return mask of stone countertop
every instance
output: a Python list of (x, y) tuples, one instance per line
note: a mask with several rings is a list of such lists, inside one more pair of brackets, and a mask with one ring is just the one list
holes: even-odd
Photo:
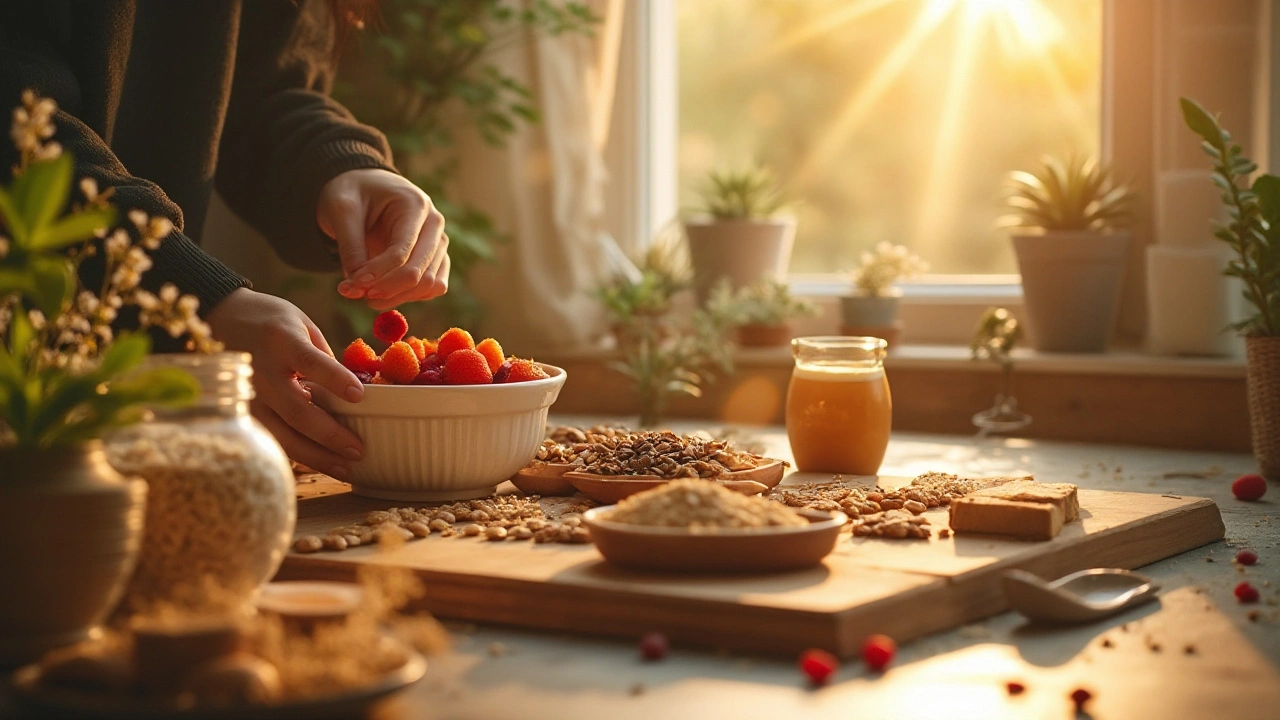
[[(633, 643), (474, 626), (453, 626), (457, 647), (451, 656), (434, 660), (425, 681), (379, 709), (378, 718), (658, 718), (834, 717), (982, 719), (1075, 717), (1068, 695), (1081, 686), (1093, 693), (1088, 716), (1101, 720), (1161, 718), (1189, 720), (1280, 717), (1280, 537), (1280, 487), (1255, 504), (1236, 501), (1229, 492), (1230, 480), (1255, 468), (1248, 455), (1123, 448), (1010, 439), (894, 434), (882, 471), (885, 475), (912, 475), (931, 470), (990, 475), (1029, 472), (1046, 481), (1069, 481), (1088, 488), (1212, 497), (1219, 505), (1226, 525), (1226, 540), (1143, 568), (1163, 586), (1160, 601), (1100, 623), (1071, 629), (1038, 629), (1012, 613), (903, 645), (888, 673), (873, 675), (858, 662), (846, 662), (827, 688), (809, 689), (793, 661), (687, 649), (673, 636), (671, 655), (661, 662), (642, 662)], [(741, 431), (743, 436), (780, 450), (787, 446), (781, 428)], [(1231, 592), (1246, 577), (1263, 592), (1257, 605), (1239, 605)], [(1261, 559), (1255, 567), (1237, 568), (1231, 561), (1238, 547), (1255, 548)], [(1005, 688), (1012, 680), (1026, 685), (1026, 691), (1014, 697)], [(593, 419), (559, 418), (589, 425)]]

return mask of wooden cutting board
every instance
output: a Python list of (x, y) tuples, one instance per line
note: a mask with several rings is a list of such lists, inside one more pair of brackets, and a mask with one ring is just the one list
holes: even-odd
[[(1050, 542), (1031, 542), (974, 536), (912, 541), (843, 537), (822, 566), (798, 572), (748, 577), (705, 577), (638, 573), (609, 566), (591, 545), (534, 544), (530, 541), (489, 542), (464, 537), (417, 539), (389, 552), (372, 547), (287, 557), (277, 579), (350, 580), (361, 563), (381, 563), (412, 569), (426, 581), (425, 608), (442, 617), (541, 629), (637, 638), (648, 631), (662, 631), (682, 643), (751, 652), (792, 654), (816, 646), (847, 657), (857, 654), (866, 635), (883, 632), (902, 642), (989, 616), (1006, 609), (998, 581), (1004, 569), (1021, 568), (1049, 578), (1092, 567), (1136, 568), (1221, 539), (1225, 530), (1218, 508), (1210, 499), (1081, 489), (1082, 521), (1070, 523)], [(297, 533), (323, 535), (328, 529), (360, 520), (368, 510), (388, 508), (392, 503), (353, 496), (342, 483), (325, 479), (300, 487)], [(945, 508), (928, 511), (935, 529), (947, 526)], [(881, 478), (880, 485), (893, 488), (909, 481), (903, 478)], [(787, 484), (813, 479), (793, 474)]]

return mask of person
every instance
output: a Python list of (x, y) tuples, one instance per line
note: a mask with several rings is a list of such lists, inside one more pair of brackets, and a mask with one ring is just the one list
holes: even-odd
[[(230, 208), (267, 237), (281, 259), (302, 270), (344, 272), (337, 292), (380, 309), (439, 296), (447, 290), (450, 266), (442, 215), (422, 191), (394, 172), (386, 139), (327, 96), (332, 81), (336, 39), (354, 4), (340, 0), (203, 0), (194, 3), (163, 0), (0, 0), (0, 106), (14, 108), (27, 88), (58, 102), (56, 141), (74, 156), (77, 176), (94, 178), (100, 187), (114, 187), (113, 201), (122, 212), (134, 209), (170, 219), (177, 230), (153, 253), (153, 266), (143, 281), (152, 291), (167, 282), (200, 299), (201, 314), (228, 349), (252, 352), (256, 395), (251, 410), (296, 461), (342, 479), (364, 452), (359, 438), (313, 404), (300, 376), (354, 402), (363, 398), (363, 385), (337, 361), (317, 326), (297, 307), (278, 297), (254, 291), (245, 279), (200, 250), (198, 243), (211, 192), (215, 188)], [(0, 167), (12, 167), (17, 157), (0, 148)]]

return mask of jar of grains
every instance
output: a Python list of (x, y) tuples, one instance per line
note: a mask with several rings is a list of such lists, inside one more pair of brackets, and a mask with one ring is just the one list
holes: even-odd
[(248, 413), (252, 392), (250, 354), (225, 352), (216, 354), (156, 355), (147, 362), (187, 370), (202, 386), (196, 403), (180, 408), (156, 408), (147, 420), (115, 432), (107, 440), (108, 459), (120, 473), (142, 477), (149, 485), (143, 544), (137, 566), (120, 609), (132, 614), (171, 608), (201, 612), (248, 612), (259, 590), (276, 572), (291, 541), (296, 518), (294, 479), (289, 460), (271, 434)]

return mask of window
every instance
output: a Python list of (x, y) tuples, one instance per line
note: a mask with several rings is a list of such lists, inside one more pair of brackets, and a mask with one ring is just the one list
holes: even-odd
[(854, 266), (861, 252), (884, 240), (906, 244), (928, 260), (937, 274), (984, 274), (1017, 272), (1010, 245), (994, 223), (1002, 213), (1002, 187), (1008, 170), (1031, 166), (1043, 153), (1099, 153), (1103, 0), (675, 0), (679, 65), (678, 171), (681, 200), (688, 205), (709, 170), (760, 161), (773, 169), (795, 198), (799, 229), (792, 262), (793, 273), (822, 273)]

